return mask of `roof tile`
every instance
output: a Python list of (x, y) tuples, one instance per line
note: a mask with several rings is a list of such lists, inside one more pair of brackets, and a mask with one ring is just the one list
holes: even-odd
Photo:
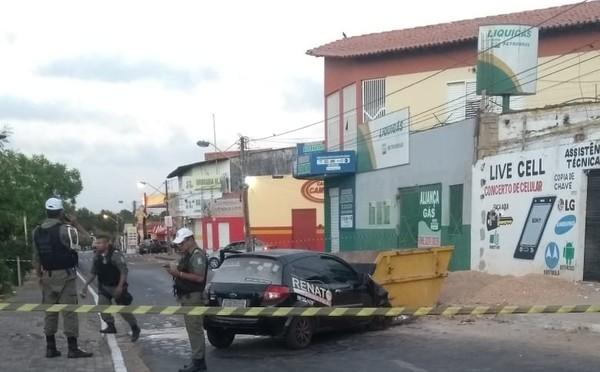
[(504, 24), (540, 25), (540, 31), (572, 27), (600, 22), (600, 1), (589, 1), (591, 2), (572, 4), (549, 8), (492, 16), (399, 30), (357, 36), (335, 41), (307, 51), (308, 56), (345, 58), (367, 56), (417, 49), (429, 48), (475, 40), (478, 35), (479, 26), (483, 25)]

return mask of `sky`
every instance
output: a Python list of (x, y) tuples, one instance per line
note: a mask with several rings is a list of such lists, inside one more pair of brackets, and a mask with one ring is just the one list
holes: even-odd
[[(352, 36), (471, 18), (567, 4), (575, 1), (545, 0), (478, 2), (462, 0), (449, 1), (357, 1), (353, 0), (257, 1), (61, 1), (0, 0), (0, 128), (7, 124), (12, 130), (9, 148), (29, 154), (43, 154), (49, 159), (80, 170), (84, 187), (76, 206), (98, 211), (102, 209), (119, 210), (140, 199), (142, 191), (135, 185), (140, 179), (159, 187), (167, 175), (178, 166), (202, 160), (205, 150), (195, 146), (196, 140), (213, 140), (213, 113), (216, 121), (217, 146), (223, 150), (233, 145), (240, 134), (253, 138), (259, 138), (323, 120), (323, 59), (305, 55), (308, 49), (342, 38), (342, 33)], [(274, 148), (324, 138), (321, 124), (288, 135), (250, 144), (250, 148)]]

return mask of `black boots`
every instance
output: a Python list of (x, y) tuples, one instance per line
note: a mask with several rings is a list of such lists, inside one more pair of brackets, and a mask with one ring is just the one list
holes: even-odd
[(56, 345), (55, 337), (56, 336), (52, 335), (50, 336), (46, 336), (46, 341), (47, 345), (46, 352), (46, 357), (48, 358), (52, 358), (59, 357), (62, 355), (60, 351), (57, 350)]
[(93, 356), (93, 353), (89, 352), (86, 352), (78, 348), (77, 339), (78, 338), (73, 337), (69, 337), (67, 338), (68, 344), (68, 358), (88, 358)]
[[(88, 358), (93, 356), (93, 354), (79, 349), (77, 342), (77, 338), (73, 337), (67, 337), (68, 347), (68, 358)], [(61, 352), (57, 350), (55, 336), (51, 335), (52, 336), (46, 336), (47, 347), (46, 352), (46, 358), (53, 358), (61, 356)]]
[(107, 334), (116, 334), (117, 332), (114, 323), (107, 323), (107, 327), (104, 329), (100, 330), (100, 333)]
[(190, 366), (184, 366), (184, 368), (179, 370), (179, 372), (198, 372), (207, 371), (207, 365), (206, 367), (205, 359), (195, 359)]
[(131, 340), (132, 342), (136, 342), (139, 338), (141, 331), (139, 327), (140, 326), (135, 325), (131, 327), (132, 331)]

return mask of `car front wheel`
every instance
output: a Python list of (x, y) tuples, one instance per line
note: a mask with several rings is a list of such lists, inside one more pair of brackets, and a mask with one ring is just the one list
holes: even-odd
[(285, 343), (288, 348), (293, 349), (302, 349), (307, 347), (310, 345), (314, 332), (314, 323), (311, 318), (300, 317), (296, 317), (292, 319), (285, 335)]
[(207, 337), (211, 345), (217, 348), (221, 349), (228, 348), (233, 342), (235, 337), (235, 333), (224, 329), (212, 328), (207, 330)]
[(209, 259), (209, 265), (211, 269), (217, 269), (219, 266), (219, 261), (218, 259), (213, 257)]

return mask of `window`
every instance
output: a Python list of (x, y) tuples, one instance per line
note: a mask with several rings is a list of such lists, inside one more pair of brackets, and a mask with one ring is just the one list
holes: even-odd
[(327, 284), (331, 281), (327, 275), (326, 276), (327, 268), (324, 263), (319, 256), (312, 256), (294, 261), (291, 266), (293, 267), (292, 273), (300, 279), (308, 281), (317, 282)]
[(369, 202), (368, 213), (369, 211), (369, 225), (387, 225), (391, 224), (391, 202), (386, 200), (386, 201)]
[(369, 202), (369, 225), (374, 225), (376, 224), (375, 220), (376, 212), (376, 206), (375, 202)]
[(383, 202), (377, 202), (376, 205), (376, 224), (379, 225), (383, 224)]
[(363, 122), (371, 121), (383, 116), (385, 116), (386, 112), (385, 78), (376, 79), (364, 80), (362, 83), (362, 95), (363, 117)]
[(459, 81), (447, 83), (447, 110), (444, 120), (446, 123), (450, 123), (476, 117), (479, 108), (481, 97), (476, 94), (476, 82), (471, 82)]
[(457, 185), (450, 185), (450, 212), (449, 233), (453, 235), (458, 235), (462, 234), (462, 227), (463, 223), (462, 219), (463, 209), (463, 184)]
[(330, 151), (339, 151), (341, 146), (340, 141), (341, 141), (340, 130), (340, 106), (340, 92), (336, 92), (326, 97), (327, 109), (326, 121), (327, 139), (327, 149)]
[[(472, 81), (447, 82), (447, 106), (445, 116), (442, 120), (446, 123), (450, 123), (472, 118), (476, 117), (481, 105), (481, 96), (476, 94), (476, 82)], [(490, 96), (486, 98), (485, 111), (499, 113), (502, 111), (502, 98), (498, 96)], [(510, 110), (519, 110), (525, 108), (525, 97), (517, 96), (510, 97)]]
[(356, 272), (349, 267), (343, 263), (331, 257), (321, 256), (321, 260), (325, 265), (327, 270), (326, 273), (327, 276), (330, 280), (330, 282), (345, 283), (352, 283), (358, 281), (358, 276)]
[(244, 257), (231, 257), (223, 261), (219, 269), (214, 272), (213, 282), (228, 283), (237, 283), (274, 284), (282, 284), (282, 273), (281, 266), (276, 260), (264, 258)]

